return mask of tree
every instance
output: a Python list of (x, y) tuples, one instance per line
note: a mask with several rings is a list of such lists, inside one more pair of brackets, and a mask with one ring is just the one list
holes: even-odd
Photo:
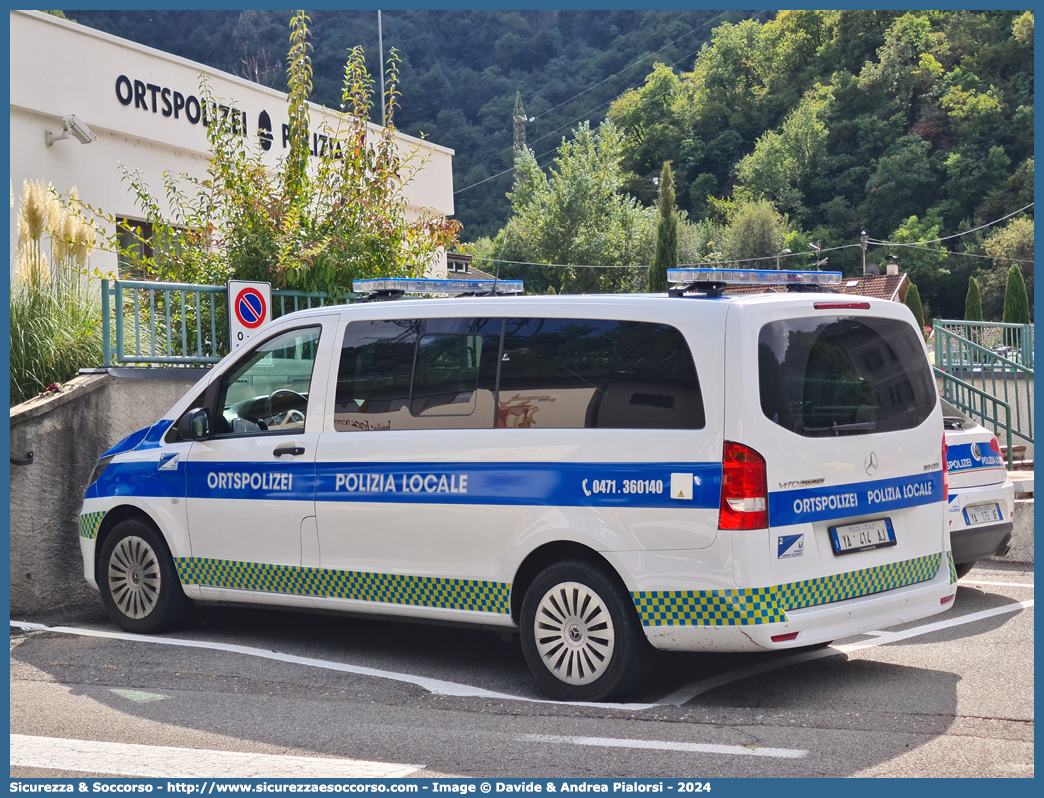
[(969, 285), (965, 305), (965, 310), (964, 319), (968, 321), (974, 321), (981, 322), (983, 318), (981, 297), (979, 290), (978, 283), (974, 277), (969, 277)]
[(924, 243), (933, 241), (939, 237), (939, 226), (920, 221), (917, 216), (912, 216), (902, 222), (891, 234), (888, 240), (897, 243), (913, 244), (917, 246), (903, 247), (900, 260), (912, 283), (931, 289), (940, 275), (947, 273), (942, 265), (946, 260), (946, 250), (937, 243)]
[(668, 290), (667, 270), (678, 267), (678, 214), (674, 204), (674, 181), (670, 161), (664, 163), (659, 182), (660, 198), (659, 196), (656, 246), (654, 260), (649, 273), (649, 290), (653, 292), (664, 292)]
[(1021, 269), (1027, 295), (1032, 295), (1034, 284), (1033, 264), (1034, 256), (1034, 224), (1031, 218), (1019, 217), (990, 234), (983, 243), (983, 249), (994, 259), (995, 267), (979, 276), (985, 318), (995, 320), (1002, 318), (1010, 267), (1015, 266)]
[(780, 253), (784, 236), (785, 221), (770, 202), (764, 200), (742, 204), (736, 209), (725, 235), (724, 254), (726, 259), (739, 261), (757, 258), (765, 258)]
[(911, 284), (906, 294), (905, 303), (913, 314), (919, 330), (924, 336), (925, 324), (922, 306), (917, 286)]
[(1034, 16), (1032, 11), (1026, 11), (1014, 21), (1012, 28), (1013, 33), (1016, 39), (1024, 45), (1032, 46), (1033, 42), (1034, 28)]
[(1026, 287), (1021, 270), (1017, 264), (1012, 264), (1009, 270), (1005, 293), (1004, 308), (1002, 320), (1004, 323), (1025, 324), (1030, 324), (1030, 309)]
[(500, 259), (570, 266), (600, 266), (612, 268), (588, 268), (502, 269), (502, 276), (512, 275), (529, 281), (528, 289), (543, 292), (548, 284), (569, 292), (643, 290), (644, 276), (641, 271), (618, 268), (648, 263), (650, 215), (634, 200), (622, 194), (624, 175), (621, 164), (624, 135), (615, 125), (607, 122), (594, 131), (586, 121), (574, 131), (571, 141), (564, 138), (548, 175), (541, 169), (532, 150), (526, 148), (516, 161), (515, 186), (510, 195), (513, 212), (495, 253)]

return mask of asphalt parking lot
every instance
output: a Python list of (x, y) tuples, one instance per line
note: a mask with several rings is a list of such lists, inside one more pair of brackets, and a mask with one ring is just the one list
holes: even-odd
[(256, 609), (207, 608), (189, 628), (156, 638), (121, 635), (98, 604), (63, 616), (11, 620), (11, 776), (150, 775), (192, 773), (200, 775), (320, 775), (563, 777), (668, 777), (687, 778), (844, 776), (1033, 777), (1033, 567), (990, 562), (961, 580), (954, 609), (935, 618), (841, 641), (826, 649), (750, 655), (660, 654), (644, 692), (625, 705), (569, 705), (547, 699), (528, 672), (517, 639), (505, 642), (495, 632)]

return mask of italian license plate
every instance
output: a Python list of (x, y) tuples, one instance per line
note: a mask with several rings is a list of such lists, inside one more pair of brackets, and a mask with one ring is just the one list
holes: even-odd
[(967, 526), (972, 526), (990, 523), (996, 523), (1002, 521), (1002, 515), (998, 504), (994, 503), (965, 507), (963, 510)]
[(897, 542), (890, 519), (885, 518), (848, 525), (829, 528), (834, 555), (840, 555), (862, 552), (884, 547), (895, 546)]

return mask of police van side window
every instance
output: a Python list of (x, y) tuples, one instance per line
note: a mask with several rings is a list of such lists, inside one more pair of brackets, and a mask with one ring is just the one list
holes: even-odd
[(412, 429), (432, 429), (491, 428), (493, 424), (495, 383), (503, 319), (411, 319), (350, 322), (347, 326), (338, 367), (334, 422), (336, 430), (346, 432)]
[(283, 434), (304, 430), (309, 390), (321, 327), (309, 327), (284, 332), (260, 344), (222, 377), (218, 393), (218, 410), (213, 432), (218, 436), (245, 434)]
[(508, 319), (505, 326), (504, 349), (500, 373), (497, 426), (504, 428), (577, 428), (700, 429), (706, 426), (702, 398), (692, 355), (680, 331), (669, 325), (645, 322), (587, 319)]
[(921, 339), (908, 323), (890, 318), (815, 317), (767, 323), (760, 331), (758, 353), (760, 396), (763, 413), (773, 422), (805, 437), (852, 435), (913, 429), (925, 421), (936, 405), (936, 391)]

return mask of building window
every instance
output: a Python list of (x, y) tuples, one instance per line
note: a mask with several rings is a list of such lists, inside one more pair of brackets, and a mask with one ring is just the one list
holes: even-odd
[(116, 221), (119, 251), (118, 256), (118, 274), (121, 279), (140, 279), (145, 276), (139, 265), (142, 261), (153, 258), (154, 252), (154, 231), (151, 223), (133, 219), (117, 217)]

